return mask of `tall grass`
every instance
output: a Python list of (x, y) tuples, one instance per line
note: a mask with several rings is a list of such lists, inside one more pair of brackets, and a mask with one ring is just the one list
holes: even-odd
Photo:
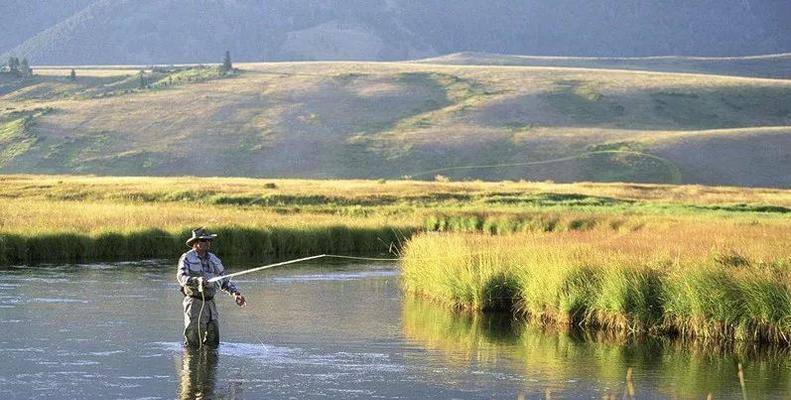
[(407, 243), (403, 268), (403, 284), (406, 291), (448, 303), (454, 307), (478, 310), (507, 310), (539, 323), (598, 327), (628, 333), (656, 333), (703, 338), (791, 343), (791, 249), (788, 245), (791, 234), (786, 224), (745, 225), (732, 222), (710, 225), (677, 222), (663, 229), (618, 232), (584, 231), (521, 234), (496, 237), (478, 234), (419, 234)]
[(94, 260), (129, 259), (176, 256), (186, 248), (184, 242), (194, 227), (205, 226), (220, 235), (213, 248), (218, 254), (245, 257), (261, 257), (323, 253), (384, 253), (417, 230), (417, 226), (403, 223), (403, 219), (370, 218), (318, 213), (303, 213), (285, 214), (265, 209), (247, 209), (236, 207), (178, 203), (91, 202), (31, 200), (0, 202), (0, 265), (31, 263), (46, 261), (79, 262)]
[[(158, 228), (124, 232), (108, 231), (85, 234), (57, 232), (32, 235), (0, 233), (0, 265), (28, 264), (47, 261), (78, 262), (105, 260), (174, 257), (187, 249), (184, 242), (190, 235), (190, 230), (165, 231)], [(329, 225), (327, 226), (299, 227), (278, 226), (263, 227), (220, 226), (211, 230), (219, 235), (212, 250), (219, 254), (247, 258), (260, 258), (293, 255), (310, 255), (324, 253), (347, 254), (370, 254), (387, 252), (391, 246), (404, 239), (402, 235), (412, 234), (409, 230), (397, 230), (386, 227), (373, 227)]]

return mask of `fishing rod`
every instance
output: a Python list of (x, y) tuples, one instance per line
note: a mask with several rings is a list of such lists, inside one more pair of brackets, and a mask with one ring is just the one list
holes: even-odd
[(206, 302), (204, 290), (204, 281), (208, 283), (213, 283), (226, 278), (229, 278), (280, 266), (326, 257), (353, 259), (384, 260), (399, 260), (397, 259), (373, 259), (361, 257), (344, 256), (321, 254), (314, 256), (306, 257), (262, 266), (226, 275), (217, 276), (206, 280), (202, 277), (198, 277), (198, 290), (201, 295), (201, 305), (198, 318), (198, 336), (199, 348), (202, 348), (203, 341), (201, 331), (201, 326), (200, 322), (203, 316), (205, 304)]
[(238, 276), (271, 268), (321, 258), (330, 258), (353, 259), (359, 260), (382, 261), (395, 261), (402, 260), (399, 258), (376, 258), (358, 257), (337, 255), (325, 254), (321, 254), (313, 256), (296, 259), (257, 267), (229, 274), (214, 277), (207, 280), (208, 283), (213, 283), (223, 279)]

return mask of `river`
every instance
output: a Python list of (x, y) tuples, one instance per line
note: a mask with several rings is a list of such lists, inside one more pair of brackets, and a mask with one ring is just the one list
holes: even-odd
[[(625, 339), (598, 332), (557, 331), (528, 326), (505, 316), (478, 316), (453, 313), (442, 307), (401, 296), (397, 267), (387, 263), (351, 263), (331, 261), (293, 265), (246, 275), (234, 281), (250, 301), (248, 307), (238, 308), (230, 297), (218, 296), (222, 345), (215, 350), (186, 351), (181, 344), (183, 321), (174, 260), (60, 266), (10, 267), (0, 271), (0, 399), (98, 398), (139, 399), (206, 398), (224, 399), (429, 398), (461, 399), (630, 398), (640, 399), (689, 398), (735, 399), (786, 398), (791, 394), (791, 371), (787, 349), (750, 346), (716, 346), (662, 339)], [(256, 266), (241, 262), (234, 270)], [(739, 377), (739, 363), (743, 368), (743, 386)]]

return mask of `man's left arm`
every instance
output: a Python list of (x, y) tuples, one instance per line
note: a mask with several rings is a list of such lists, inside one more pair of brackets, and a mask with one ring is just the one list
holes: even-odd
[[(244, 306), (246, 303), (246, 299), (242, 296), (240, 292), (237, 288), (230, 280), (230, 278), (223, 278), (219, 281), (221, 290), (233, 296), (236, 303), (240, 306)], [(218, 270), (218, 275), (224, 275), (224, 267), (222, 263), (219, 259), (215, 257), (215, 262), (217, 266)]]

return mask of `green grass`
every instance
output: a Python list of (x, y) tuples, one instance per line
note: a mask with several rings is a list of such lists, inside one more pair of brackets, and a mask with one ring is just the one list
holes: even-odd
[[(84, 233), (59, 232), (28, 234), (12, 234), (0, 232), (0, 265), (11, 265), (34, 264), (44, 262), (94, 262), (100, 260), (114, 260), (173, 257), (186, 249), (184, 242), (190, 235), (190, 230), (170, 231), (159, 229), (148, 229), (120, 231), (109, 228), (102, 232)], [(291, 256), (323, 254), (375, 254), (386, 253), (390, 247), (412, 233), (406, 228), (396, 229), (392, 227), (360, 227), (339, 225), (331, 226), (277, 226), (263, 227), (213, 226), (211, 231), (220, 235), (212, 250), (221, 255), (251, 259), (266, 259)]]
[(25, 153), (35, 142), (35, 138), (26, 135), (25, 127), (28, 120), (26, 117), (10, 121), (0, 126), (0, 155), (0, 166), (15, 158)]
[(546, 101), (559, 112), (572, 119), (576, 123), (586, 125), (598, 125), (604, 123), (613, 122), (624, 115), (624, 106), (607, 98), (590, 82), (578, 80), (564, 80), (554, 82), (555, 88), (543, 95)]
[(5, 120), (0, 119), (0, 168), (17, 158), (22, 156), (33, 148), (39, 140), (37, 136), (33, 132), (33, 128), (36, 118), (40, 117), (49, 113), (52, 109), (35, 109), (29, 112), (16, 113), (12, 113), (10, 118)]

